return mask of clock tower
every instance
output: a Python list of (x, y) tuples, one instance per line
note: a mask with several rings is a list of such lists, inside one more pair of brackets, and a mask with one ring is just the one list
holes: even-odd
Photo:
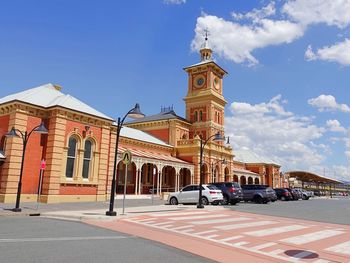
[(198, 135), (204, 140), (218, 132), (224, 135), (224, 108), (227, 103), (223, 96), (223, 88), (222, 83), (224, 75), (228, 73), (212, 60), (212, 50), (209, 45), (207, 34), (200, 50), (200, 56), (201, 60), (199, 63), (189, 66), (183, 69), (188, 73), (188, 88), (187, 95), (184, 99), (186, 106), (186, 119), (192, 124), (189, 133), (190, 140), (191, 139)]

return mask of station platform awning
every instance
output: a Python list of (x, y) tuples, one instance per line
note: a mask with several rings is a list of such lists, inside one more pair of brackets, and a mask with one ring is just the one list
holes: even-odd
[(305, 171), (290, 171), (285, 173), (286, 176), (287, 174), (290, 178), (294, 178), (301, 181), (306, 182), (325, 183), (339, 184), (343, 184), (343, 182), (335, 179), (315, 174), (316, 173), (313, 173)]

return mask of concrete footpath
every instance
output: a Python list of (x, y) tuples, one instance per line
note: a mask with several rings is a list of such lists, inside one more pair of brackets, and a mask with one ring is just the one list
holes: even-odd
[[(21, 212), (13, 212), (14, 204), (0, 204), (0, 217), (19, 216), (35, 216), (56, 217), (81, 220), (86, 219), (107, 219), (112, 217), (105, 216), (106, 211), (109, 209), (109, 202), (92, 202), (70, 203), (45, 204), (43, 203), (38, 204), (36, 203), (26, 203), (24, 202), (20, 204)], [(134, 213), (145, 211), (152, 211), (161, 209), (165, 210), (173, 208), (172, 206), (165, 205), (165, 201), (155, 197), (152, 202), (151, 196), (127, 196), (125, 202), (125, 214)], [(122, 207), (123, 201), (122, 201), (120, 196), (115, 200), (114, 211), (117, 211), (119, 217), (122, 212)]]

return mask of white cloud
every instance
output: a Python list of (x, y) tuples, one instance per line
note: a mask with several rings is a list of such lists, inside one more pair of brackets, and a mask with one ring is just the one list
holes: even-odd
[(317, 50), (316, 52), (313, 52), (311, 46), (309, 45), (305, 53), (305, 57), (308, 61), (313, 60), (317, 60), (315, 59), (333, 62), (336, 62), (346, 66), (350, 66), (350, 39), (345, 39), (343, 42), (337, 43), (331, 46), (326, 46)]
[(275, 14), (276, 12), (275, 6), (275, 2), (271, 2), (266, 6), (261, 9), (257, 9), (255, 8), (251, 11), (245, 14), (232, 12), (231, 14), (234, 19), (237, 20), (247, 19), (257, 23), (262, 19), (270, 16)]
[(330, 131), (337, 132), (346, 132), (346, 129), (342, 126), (338, 120), (334, 119), (335, 120), (327, 120), (326, 125)]
[(290, 18), (299, 23), (305, 26), (313, 24), (324, 23), (330, 26), (336, 26), (340, 28), (344, 28), (350, 24), (350, 0), (288, 0), (282, 8), (282, 12), (287, 14)]
[(321, 164), (325, 158), (325, 154), (329, 153), (329, 146), (314, 142), (322, 137), (327, 130), (312, 123), (313, 118), (295, 116), (294, 114), (284, 109), (280, 94), (266, 103), (262, 103), (253, 105), (248, 103), (236, 102), (232, 103), (230, 108), (233, 116), (225, 118), (226, 127), (226, 134), (232, 138), (233, 150), (237, 149), (248, 148), (259, 154), (266, 156), (283, 166), (283, 170), (307, 169)]
[(164, 0), (164, 3), (167, 4), (185, 4), (186, 2), (186, 0)]
[(339, 111), (348, 113), (350, 112), (350, 108), (348, 105), (344, 104), (338, 104), (336, 101), (335, 97), (331, 95), (326, 95), (322, 94), (316, 98), (313, 98), (308, 100), (308, 104), (317, 108), (320, 112), (329, 111)]
[(196, 35), (191, 44), (192, 50), (199, 50), (203, 42), (203, 33), (205, 29), (209, 29), (210, 33), (213, 37), (210, 38), (210, 43), (214, 51), (222, 57), (235, 62), (236, 63), (246, 63), (250, 66), (255, 65), (259, 63), (257, 59), (251, 54), (255, 49), (262, 48), (273, 45), (278, 45), (292, 42), (303, 35), (303, 28), (299, 25), (286, 20), (274, 20), (256, 17), (253, 24), (242, 25), (238, 23), (230, 21), (211, 15), (203, 14), (202, 16), (197, 18), (197, 22), (195, 30)]

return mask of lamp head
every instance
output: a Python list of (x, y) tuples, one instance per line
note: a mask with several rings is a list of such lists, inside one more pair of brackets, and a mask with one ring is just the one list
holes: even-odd
[(5, 136), (9, 138), (12, 137), (12, 138), (15, 137), (20, 137), (17, 133), (15, 128), (13, 126), (11, 129)]
[(227, 160), (225, 158), (220, 162), (223, 164), (227, 164)]
[(33, 131), (40, 134), (48, 134), (48, 131), (43, 122), (41, 122), (41, 124)]
[(140, 107), (138, 103), (136, 103), (135, 107), (129, 112), (128, 117), (136, 119), (143, 118), (145, 115), (140, 111)]
[(214, 136), (213, 141), (224, 141), (225, 139), (218, 131), (215, 135), (215, 138)]

